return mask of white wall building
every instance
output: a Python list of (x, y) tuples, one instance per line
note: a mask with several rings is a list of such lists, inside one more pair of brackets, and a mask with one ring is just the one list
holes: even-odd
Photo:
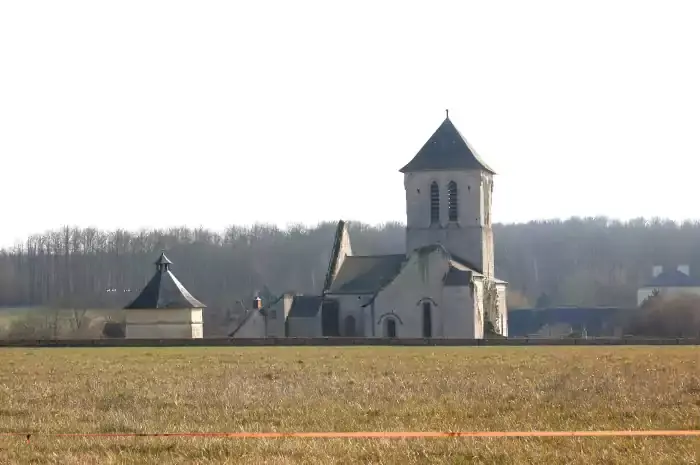
[(652, 272), (652, 279), (637, 290), (638, 307), (656, 290), (659, 296), (667, 298), (690, 294), (691, 295), (700, 295), (700, 280), (694, 278), (691, 274), (689, 265), (680, 265), (675, 268), (665, 269), (661, 266), (654, 266)]
[(165, 339), (172, 338), (203, 338), (203, 325), (202, 310), (206, 306), (193, 297), (176, 278), (170, 270), (172, 262), (162, 253), (156, 263), (156, 272), (135, 300), (125, 308), (126, 318), (125, 338), (149, 338)]

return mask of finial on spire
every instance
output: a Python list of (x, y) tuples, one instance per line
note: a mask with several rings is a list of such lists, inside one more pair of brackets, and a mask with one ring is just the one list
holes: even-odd
[(449, 119), (449, 109), (447, 109), (445, 110), (446, 114), (446, 119)]

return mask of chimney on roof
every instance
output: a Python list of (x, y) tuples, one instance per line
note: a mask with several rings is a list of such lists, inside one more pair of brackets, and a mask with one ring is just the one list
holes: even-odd
[(653, 278), (655, 278), (660, 275), (663, 271), (663, 267), (659, 265), (657, 265), (653, 267), (653, 273), (652, 271)]
[(262, 307), (262, 302), (259, 296), (257, 296), (253, 301), (253, 308), (257, 310), (260, 310)]
[(690, 276), (690, 272), (689, 265), (679, 265), (677, 268), (678, 271), (685, 274), (685, 275)]

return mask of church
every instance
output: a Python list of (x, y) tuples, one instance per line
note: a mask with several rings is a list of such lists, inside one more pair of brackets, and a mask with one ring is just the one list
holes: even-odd
[(286, 294), (271, 302), (258, 304), (248, 312), (230, 337), (322, 337), (327, 336), (409, 338), (482, 338), (492, 336), (507, 336), (506, 282), (494, 276), (494, 246), (491, 214), (494, 170), (488, 166), (456, 128), (447, 114), (446, 118), (418, 152), (400, 171), (403, 175), (406, 199), (406, 250), (404, 254), (363, 256), (354, 254), (346, 222), (340, 220), (335, 234), (329, 266), (321, 294), (315, 296)]

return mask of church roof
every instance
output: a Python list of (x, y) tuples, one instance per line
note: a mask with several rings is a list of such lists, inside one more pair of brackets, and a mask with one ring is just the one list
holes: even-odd
[(473, 272), (469, 270), (462, 270), (455, 267), (451, 265), (448, 272), (445, 277), (444, 282), (444, 286), (468, 286), (472, 280), (472, 276)]
[(496, 174), (479, 156), (473, 148), (452, 123), (448, 116), (410, 162), (399, 171), (403, 173), (412, 172), (442, 170), (481, 170)]
[(172, 263), (162, 252), (160, 258), (155, 262), (157, 271), (134, 301), (127, 306), (126, 309), (169, 309), (204, 308), (206, 306), (190, 294), (172, 273), (169, 268)]
[(327, 292), (331, 294), (373, 294), (390, 282), (398, 275), (406, 258), (405, 254), (396, 254), (392, 255), (362, 256), (349, 256), (345, 258), (338, 273)]
[(320, 310), (323, 298), (319, 296), (298, 295), (293, 297), (292, 305), (289, 311), (288, 318), (311, 318), (316, 316)]
[(453, 261), (460, 265), (476, 272), (483, 275), (483, 269), (479, 266), (448, 251), (450, 255), (452, 263)]

